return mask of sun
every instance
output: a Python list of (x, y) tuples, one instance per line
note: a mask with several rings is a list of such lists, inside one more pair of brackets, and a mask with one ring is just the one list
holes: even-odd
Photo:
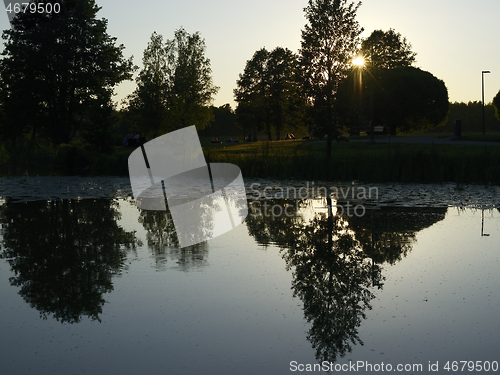
[(363, 57), (360, 56), (353, 59), (353, 65), (360, 67), (364, 66), (364, 64), (365, 62)]

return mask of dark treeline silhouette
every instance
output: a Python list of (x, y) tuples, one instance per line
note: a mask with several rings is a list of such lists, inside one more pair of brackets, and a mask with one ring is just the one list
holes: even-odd
[(198, 129), (202, 129), (208, 125), (213, 116), (210, 106), (213, 98), (219, 88), (213, 84), (210, 61), (205, 55), (205, 42), (199, 32), (189, 33), (181, 27), (175, 31), (173, 39), (163, 41), (162, 35), (154, 32), (143, 54), (143, 67), (136, 80), (137, 86), (133, 93), (126, 100), (126, 112), (134, 127), (149, 139), (171, 131), (195, 124)]
[[(469, 103), (459, 102), (453, 102), (449, 104), (448, 120), (445, 125), (445, 126), (434, 129), (434, 132), (445, 133), (454, 133), (455, 120), (462, 120), (462, 132), (482, 132), (482, 102), (480, 101), (467, 102)], [(485, 102), (484, 114), (485, 112), (485, 129), (487, 133), (496, 132), (500, 132), (500, 120), (495, 117), (495, 109), (491, 103), (487, 104)]]
[(210, 106), (213, 114), (213, 118), (206, 128), (198, 132), (202, 136), (216, 137), (225, 136), (239, 137), (245, 135), (244, 129), (239, 128), (236, 123), (236, 115), (234, 111), (228, 103), (218, 107)]
[(327, 138), (326, 156), (329, 160), (333, 141), (344, 141), (349, 132), (354, 128), (382, 126), (392, 134), (417, 132), (434, 128), (445, 123), (448, 110), (448, 93), (444, 82), (429, 73), (411, 66), (416, 60), (416, 54), (407, 40), (393, 29), (373, 31), (369, 37), (363, 40), (360, 35), (363, 30), (355, 18), (360, 5), (346, 1), (321, 0), (315, 1), (310, 0), (304, 10), (307, 22), (302, 32), (301, 47), (297, 54), (278, 46), (270, 52), (263, 48), (255, 52), (240, 75), (234, 93), (236, 103), (237, 122), (244, 128), (265, 133), (269, 140), (280, 139), (285, 129), (301, 129), (314, 138)]

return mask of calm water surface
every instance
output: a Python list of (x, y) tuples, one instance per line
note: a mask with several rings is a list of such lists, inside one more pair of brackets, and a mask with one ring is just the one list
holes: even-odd
[[(305, 182), (284, 183), (263, 180), (247, 181), (250, 211), (244, 224), (213, 240), (179, 250), (171, 218), (166, 212), (140, 211), (133, 202), (127, 178), (13, 178), (0, 180), (0, 360), (2, 374), (288, 374), (320, 363), (332, 367), (355, 363), (373, 367), (407, 365), (405, 373), (429, 373), (429, 365), (438, 363), (439, 373), (452, 372), (444, 370), (447, 361), (488, 361), (494, 367), (500, 360), (500, 246), (500, 193), (496, 187), (468, 187), (458, 190), (452, 185), (380, 185), (377, 196), (353, 197), (346, 194), (330, 208), (323, 197), (295, 199), (280, 197), (281, 186), (314, 189)], [(348, 200), (364, 207), (363, 215), (340, 215)], [(357, 368), (359, 373), (368, 373), (365, 366)]]

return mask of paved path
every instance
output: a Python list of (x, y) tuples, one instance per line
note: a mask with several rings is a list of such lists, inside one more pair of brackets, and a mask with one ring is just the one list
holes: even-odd
[[(394, 136), (390, 137), (379, 137), (375, 138), (375, 143), (402, 143), (435, 144), (467, 145), (495, 145), (500, 146), (500, 142), (484, 141), (474, 141), (458, 140), (454, 140), (453, 141), (454, 137), (439, 138), (431, 136)], [(365, 139), (355, 139), (349, 141), (351, 142), (372, 142), (372, 140), (368, 137)]]

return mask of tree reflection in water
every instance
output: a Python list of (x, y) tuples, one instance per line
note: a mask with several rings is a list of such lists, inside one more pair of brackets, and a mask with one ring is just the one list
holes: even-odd
[(316, 352), (316, 360), (333, 362), (351, 352), (353, 345), (364, 344), (358, 333), (358, 328), (366, 317), (365, 310), (371, 308), (370, 301), (376, 296), (373, 292), (375, 288), (381, 289), (383, 285), (382, 269), (381, 264), (385, 262), (392, 264), (406, 256), (411, 250), (411, 245), (415, 240), (416, 232), (444, 218), (447, 209), (424, 209), (412, 208), (408, 209), (388, 208), (367, 211), (364, 217), (335, 215), (331, 200), (327, 199), (326, 212), (316, 214), (308, 220), (297, 211), (309, 205), (310, 201), (304, 200), (297, 203), (293, 200), (277, 199), (269, 202), (269, 206), (280, 205), (283, 209), (289, 204), (288, 215), (275, 216), (265, 215), (258, 205), (250, 205), (251, 209), (247, 222), (250, 234), (261, 244), (275, 243), (282, 248), (282, 255), (293, 275), (292, 286), (295, 295), (303, 301), (305, 318), (311, 324), (307, 336)]
[(69, 200), (22, 202), (15, 203), (8, 200), (0, 207), (0, 220), (3, 238), (0, 257), (6, 259), (15, 275), (10, 278), (11, 285), (19, 287), (19, 293), (29, 305), (39, 310), (41, 318), (47, 319), (51, 315), (62, 323), (78, 323), (84, 315), (99, 322), (105, 300), (102, 295), (113, 290), (112, 277), (121, 273), (128, 250), (134, 249), (138, 243), (134, 232), (127, 232), (117, 225), (120, 214), (117, 209), (118, 205), (117, 201), (106, 199), (92, 199), (82, 200), (73, 199)]
[(177, 235), (172, 217), (167, 207), (167, 211), (162, 211), (140, 210), (139, 221), (147, 232), (146, 236), (147, 244), (153, 254), (155, 262), (155, 266), (157, 270), (165, 270), (169, 258), (176, 262), (178, 269), (182, 271), (188, 271), (193, 268), (204, 267), (207, 263), (208, 249), (206, 241), (184, 248), (180, 248)]

